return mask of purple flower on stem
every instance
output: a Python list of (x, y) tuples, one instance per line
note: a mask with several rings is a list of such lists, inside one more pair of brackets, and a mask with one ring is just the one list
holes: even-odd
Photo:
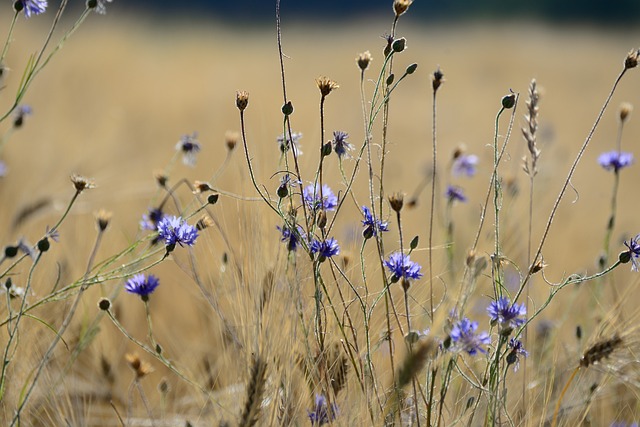
[(338, 199), (331, 190), (330, 187), (325, 184), (322, 185), (322, 197), (321, 197), (319, 185), (315, 185), (311, 184), (304, 188), (303, 195), (305, 202), (311, 211), (316, 211), (322, 209), (328, 211), (333, 211), (337, 207)]
[(19, 105), (16, 109), (14, 113), (14, 123), (13, 121), (14, 128), (19, 128), (23, 126), (26, 116), (32, 115), (32, 108), (28, 105)]
[(378, 230), (380, 232), (388, 231), (388, 222), (374, 219), (373, 215), (370, 209), (366, 206), (362, 206), (362, 211), (365, 219), (361, 221), (364, 227), (363, 234), (363, 238), (368, 239), (378, 234)]
[(476, 171), (476, 167), (478, 163), (478, 157), (475, 155), (466, 155), (462, 154), (455, 159), (452, 166), (452, 172), (454, 176), (466, 175), (467, 177), (471, 177), (475, 175)]
[(321, 263), (328, 258), (339, 254), (340, 250), (337, 240), (333, 238), (331, 238), (324, 241), (313, 240), (310, 245), (310, 249), (311, 253), (318, 253), (318, 258)]
[(312, 411), (307, 411), (309, 417), (311, 421), (311, 426), (318, 426), (326, 424), (335, 419), (338, 412), (338, 406), (334, 403), (329, 407), (326, 399), (323, 395), (317, 394), (315, 396), (315, 403), (314, 407)]
[(617, 151), (609, 151), (601, 154), (598, 158), (598, 163), (606, 170), (612, 170), (617, 173), (621, 169), (625, 167), (630, 166), (634, 161), (632, 153)]
[(334, 138), (332, 142), (335, 152), (338, 156), (340, 158), (353, 148), (351, 146), (346, 140), (348, 138), (348, 134), (344, 132), (340, 131), (333, 131)]
[(296, 250), (300, 243), (300, 239), (305, 237), (305, 234), (302, 228), (298, 225), (296, 226), (297, 230), (297, 233), (295, 232), (289, 227), (285, 225), (286, 226), (281, 227), (277, 226), (276, 227), (281, 233), (281, 242), (286, 242), (288, 251), (296, 251)]
[(462, 188), (456, 186), (450, 185), (449, 185), (445, 193), (445, 197), (447, 198), (449, 202), (459, 201), (463, 203), (467, 201), (467, 197), (464, 194)]
[(467, 317), (454, 324), (450, 334), (451, 339), (454, 344), (454, 351), (464, 351), (473, 356), (479, 352), (486, 354), (486, 350), (481, 347), (481, 346), (490, 344), (490, 335), (486, 332), (475, 334), (478, 327), (478, 322), (471, 322)]
[(163, 212), (160, 208), (149, 208), (148, 212), (147, 214), (143, 214), (142, 219), (139, 224), (141, 229), (146, 230), (153, 230), (153, 231), (157, 230), (157, 225), (163, 218), (165, 216)]
[(291, 132), (291, 140), (288, 135), (280, 135), (277, 139), (281, 152), (284, 153), (288, 151), (292, 146), (295, 156), (297, 157), (303, 154), (303, 153), (300, 147), (299, 140), (303, 137), (302, 133), (298, 132)]
[(388, 260), (384, 260), (384, 264), (388, 269), (392, 275), (391, 280), (392, 282), (396, 282), (402, 279), (406, 280), (413, 279), (418, 279), (423, 276), (420, 272), (422, 266), (410, 260), (410, 256), (399, 252), (395, 252), (390, 255)]
[(45, 12), (48, 5), (46, 0), (20, 0), (15, 4), (20, 4), (23, 8), (26, 19), (34, 15), (38, 15)]
[(520, 326), (526, 322), (526, 308), (525, 304), (521, 304), (515, 303), (510, 306), (510, 301), (507, 297), (503, 296), (496, 301), (492, 301), (486, 310), (491, 318), (492, 325), (497, 322), (502, 326), (516, 328)]
[(198, 235), (197, 229), (189, 224), (180, 217), (166, 215), (157, 225), (158, 235), (159, 237), (164, 240), (168, 251), (174, 250), (176, 244), (189, 246), (193, 246)]
[(183, 152), (183, 163), (188, 166), (193, 167), (195, 166), (197, 153), (201, 150), (201, 146), (197, 139), (197, 132), (193, 132), (193, 135), (183, 135), (180, 140), (176, 145), (176, 150)]
[(509, 340), (508, 347), (512, 350), (506, 355), (506, 360), (508, 364), (514, 364), (514, 373), (519, 369), (519, 356), (528, 357), (529, 353), (524, 349), (523, 343), (519, 340), (512, 338)]
[(148, 300), (148, 295), (152, 293), (158, 286), (159, 282), (158, 278), (153, 275), (146, 276), (141, 273), (135, 275), (131, 278), (126, 281), (125, 285), (125, 289), (127, 292), (139, 295), (145, 300)]
[[(630, 258), (632, 265), (632, 271), (636, 272), (640, 271), (638, 262), (638, 258), (640, 258), (640, 234), (629, 240), (629, 242), (625, 241), (624, 244), (628, 249), (627, 253), (629, 257), (624, 262), (628, 262)], [(623, 253), (620, 258), (622, 258), (625, 253)]]

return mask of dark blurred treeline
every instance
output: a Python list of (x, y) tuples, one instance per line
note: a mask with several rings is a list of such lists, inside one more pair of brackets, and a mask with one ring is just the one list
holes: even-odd
[[(428, 20), (451, 20), (484, 18), (485, 19), (499, 19), (528, 18), (559, 22), (581, 22), (598, 23), (606, 25), (628, 25), (637, 21), (640, 11), (640, 0), (447, 0), (415, 0), (411, 8), (411, 16)], [(273, 20), (276, 0), (192, 0), (188, 1), (164, 0), (140, 0), (132, 1), (114, 0), (111, 8), (144, 9), (146, 15), (150, 11), (157, 15), (173, 14), (177, 13), (184, 16), (207, 15), (224, 19), (241, 20), (256, 22)], [(381, 15), (391, 13), (392, 0), (281, 0), (281, 15), (340, 21), (352, 19), (362, 16)]]

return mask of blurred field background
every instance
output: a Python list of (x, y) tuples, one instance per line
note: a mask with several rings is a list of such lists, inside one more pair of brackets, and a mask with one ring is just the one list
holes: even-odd
[[(92, 16), (35, 82), (25, 100), (35, 112), (11, 138), (1, 155), (10, 171), (0, 182), (0, 236), (3, 244), (23, 237), (35, 242), (48, 224), (53, 224), (73, 192), (68, 177), (74, 172), (95, 178), (98, 188), (84, 194), (60, 232), (61, 236), (38, 273), (34, 294), (47, 294), (59, 265), (62, 285), (82, 277), (94, 237), (93, 212), (104, 207), (115, 215), (99, 255), (102, 259), (128, 246), (138, 233), (138, 221), (158, 192), (152, 172), (168, 165), (180, 136), (197, 131), (203, 147), (194, 170), (175, 162), (169, 180), (209, 180), (226, 157), (225, 132), (239, 130), (239, 116), (234, 104), (236, 90), (247, 90), (251, 97), (246, 115), (248, 141), (258, 179), (274, 196), (280, 152), (275, 138), (282, 133), (281, 114), (282, 97), (274, 26), (249, 26), (217, 20), (142, 21), (118, 12), (116, 2), (105, 17)], [(460, 143), (481, 158), (477, 177), (456, 182), (465, 188), (470, 202), (454, 207), (456, 254), (461, 268), (476, 229), (491, 171), (493, 123), (502, 96), (512, 90), (521, 96), (503, 172), (521, 191), (516, 197), (504, 196), (504, 253), (525, 269), (528, 180), (520, 168), (526, 147), (519, 130), (524, 124), (526, 88), (533, 77), (542, 89), (539, 142), (542, 153), (534, 210), (534, 246), (570, 165), (622, 65), (626, 53), (638, 44), (640, 32), (575, 24), (558, 26), (528, 21), (427, 23), (411, 18), (411, 12), (399, 23), (398, 34), (407, 38), (408, 49), (396, 58), (396, 71), (418, 62), (418, 70), (398, 88), (392, 99), (385, 191), (412, 194), (431, 168), (431, 74), (439, 64), (447, 79), (438, 97), (438, 136), (441, 167)], [(154, 410), (177, 415), (192, 422), (231, 419), (238, 415), (244, 393), (232, 388), (246, 379), (250, 350), (238, 353), (226, 340), (216, 317), (189, 278), (188, 257), (178, 252), (175, 263), (167, 262), (153, 269), (163, 283), (151, 300), (154, 328), (167, 353), (195, 378), (220, 390), (220, 407), (205, 407), (194, 391), (158, 365), (143, 382)], [(283, 42), (289, 99), (294, 103), (293, 129), (303, 133), (301, 166), (309, 179), (317, 162), (320, 133), (316, 77), (326, 75), (341, 85), (326, 101), (326, 136), (333, 130), (347, 131), (356, 147), (364, 140), (355, 55), (369, 49), (374, 58), (368, 77), (373, 78), (383, 60), (381, 34), (390, 30), (391, 12), (388, 19), (358, 19), (337, 24), (299, 20), (283, 21)], [(209, 279), (222, 310), (246, 344), (259, 339), (253, 334), (254, 308), (249, 302), (252, 289), (241, 289), (229, 272), (229, 264), (238, 263), (257, 291), (268, 271), (284, 275), (286, 254), (278, 239), (278, 219), (259, 203), (223, 194), (212, 211), (229, 244), (215, 227), (204, 232), (197, 250), (203, 276)], [(601, 152), (614, 149), (619, 105), (624, 101), (640, 105), (640, 75), (632, 69), (617, 92), (572, 182), (576, 191), (567, 194), (543, 252), (549, 280), (557, 281), (571, 273), (595, 273), (603, 241), (613, 177), (595, 162)], [(72, 425), (118, 425), (105, 399), (107, 395), (124, 408), (131, 376), (122, 355), (134, 348), (103, 318), (100, 332), (60, 385), (54, 372), (62, 372), (68, 352), (60, 347), (48, 381), (59, 387), (58, 401), (45, 397), (30, 413), (45, 426), (63, 412)], [(578, 359), (583, 347), (575, 338), (576, 325), (584, 325), (586, 337), (613, 303), (612, 293), (600, 283), (567, 289), (531, 327), (551, 327), (555, 350), (550, 360)], [(2, 109), (7, 108), (29, 54), (37, 49), (46, 31), (44, 16), (20, 23), (6, 65), (11, 69), (0, 97)], [(611, 252), (623, 251), (622, 241), (638, 233), (636, 189), (640, 171), (633, 167), (622, 171), (617, 222)], [(10, 383), (14, 398), (52, 336), (47, 329), (33, 322), (33, 334), (22, 336), (23, 362)], [(255, 198), (240, 144), (214, 187), (241, 197)], [(413, 258), (427, 266), (428, 193), (426, 188), (414, 209), (403, 212), (405, 236), (421, 235), (420, 246)], [(146, 331), (143, 305), (135, 298), (122, 294), (114, 303), (127, 330), (143, 339)], [(345, 253), (358, 261), (360, 219), (351, 205), (334, 231)], [(74, 329), (68, 332), (70, 344), (97, 315), (96, 301), (123, 283), (111, 282), (86, 294)], [(436, 219), (434, 275), (448, 280), (444, 249), (444, 225)], [(295, 334), (295, 307), (272, 307), (272, 327)], [(623, 135), (623, 149), (634, 152), (640, 120), (633, 112)], [(619, 293), (638, 285), (636, 277), (624, 266), (614, 273)], [(48, 205), (17, 227), (13, 223), (18, 212), (40, 200)], [(272, 347), (295, 348), (295, 338), (273, 332), (263, 337)], [(64, 315), (64, 305), (44, 306), (38, 314), (53, 322)], [(549, 287), (536, 278), (532, 290), (533, 305), (542, 303)], [(332, 187), (341, 188), (337, 162), (331, 162), (324, 173)], [(488, 216), (480, 253), (490, 255), (492, 216)], [(164, 376), (173, 386), (167, 403), (154, 388)], [(109, 386), (103, 378), (101, 358), (113, 366), (115, 383)], [(603, 425), (622, 411), (612, 404), (593, 425)], [(416, 305), (427, 305), (426, 284), (415, 284)], [(356, 190), (366, 202), (366, 174), (361, 173)], [(425, 313), (416, 315), (416, 329), (431, 327)], [(397, 248), (397, 235), (390, 232), (385, 241), (390, 251)], [(301, 398), (298, 417), (303, 426), (307, 401)], [(483, 315), (487, 298), (478, 301), (477, 318)], [(478, 297), (490, 289), (489, 279), (476, 291)], [(455, 294), (453, 284), (444, 298), (448, 305)], [(503, 115), (500, 130), (505, 135), (508, 119)], [(136, 402), (136, 416), (145, 416), (140, 402)], [(7, 28), (9, 16), (1, 16), (0, 28)], [(635, 414), (635, 405), (625, 405), (626, 414)], [(311, 300), (312, 291), (307, 288), (302, 297)], [(13, 279), (19, 284), (26, 270)], [(355, 425), (339, 418), (338, 425)]]

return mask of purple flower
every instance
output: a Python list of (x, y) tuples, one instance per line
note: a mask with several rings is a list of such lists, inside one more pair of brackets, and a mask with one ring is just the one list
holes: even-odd
[(362, 211), (365, 218), (362, 222), (363, 226), (364, 226), (363, 235), (365, 239), (369, 239), (373, 236), (377, 235), (378, 231), (383, 232), (388, 230), (388, 222), (374, 219), (373, 214), (367, 206), (362, 206)]
[(454, 176), (466, 175), (468, 177), (472, 177), (476, 172), (476, 167), (478, 163), (478, 157), (475, 155), (466, 155), (462, 154), (455, 159), (452, 166), (452, 172)]
[(135, 275), (131, 278), (125, 283), (125, 290), (130, 293), (137, 294), (144, 298), (148, 298), (148, 295), (152, 293), (156, 289), (159, 284), (158, 278), (153, 275), (146, 276), (141, 273)]
[(310, 245), (310, 249), (311, 253), (318, 253), (318, 257), (320, 262), (322, 262), (328, 258), (339, 254), (340, 250), (337, 240), (333, 238), (331, 238), (324, 241), (313, 240)]
[(514, 364), (514, 373), (519, 369), (519, 355), (522, 355), (524, 357), (528, 357), (529, 353), (524, 349), (523, 343), (519, 340), (512, 338), (509, 341), (508, 346), (512, 350), (506, 355), (506, 360), (508, 364)]
[(46, 0), (21, 0), (20, 3), (22, 4), (25, 16), (27, 19), (33, 15), (38, 15), (45, 12), (48, 5)]
[(329, 211), (335, 210), (338, 203), (338, 199), (331, 190), (330, 187), (325, 184), (322, 185), (322, 197), (321, 199), (320, 189), (318, 184), (315, 185), (311, 184), (304, 188), (303, 195), (305, 201), (307, 205), (312, 211), (316, 211), (322, 209)]
[(297, 230), (297, 233), (295, 232), (289, 227), (285, 225), (284, 227), (275, 226), (281, 233), (281, 242), (286, 242), (288, 251), (295, 251), (299, 245), (300, 239), (305, 237), (305, 234), (302, 228), (298, 225), (296, 226)]
[(291, 140), (288, 135), (281, 135), (277, 137), (277, 141), (279, 145), (281, 153), (284, 153), (289, 150), (290, 147), (293, 147), (294, 155), (297, 157), (303, 154), (300, 148), (299, 140), (303, 137), (302, 133), (298, 132), (291, 132)]
[(604, 169), (608, 170), (612, 170), (616, 172), (623, 168), (631, 165), (634, 161), (632, 153), (617, 151), (609, 151), (601, 154), (598, 158), (598, 162)]
[(636, 272), (640, 271), (638, 262), (638, 258), (640, 258), (640, 246), (639, 242), (640, 238), (640, 234), (629, 240), (629, 242), (625, 241), (624, 244), (629, 250), (628, 253), (632, 262), (632, 271)]
[(95, 9), (96, 13), (104, 15), (105, 13), (106, 15), (106, 4), (107, 2), (111, 4), (112, 0), (96, 0), (96, 4)]
[[(24, 123), (25, 117), (32, 114), (32, 108), (27, 105), (21, 105), (16, 108), (14, 115), (14, 123), (13, 121), (14, 128), (18, 128), (22, 127)], [(25, 11), (27, 10), (25, 7)]]
[(464, 194), (462, 188), (456, 186), (450, 185), (449, 185), (445, 193), (445, 196), (448, 200), (450, 202), (456, 201), (465, 202), (467, 201), (467, 197)]
[(478, 322), (471, 322), (467, 317), (454, 324), (450, 334), (451, 339), (454, 344), (454, 351), (464, 351), (471, 355), (477, 354), (477, 352), (486, 353), (486, 350), (481, 347), (481, 346), (490, 344), (490, 335), (486, 332), (475, 334), (478, 327)]
[(197, 153), (201, 150), (201, 146), (197, 139), (197, 132), (193, 132), (193, 135), (183, 135), (180, 140), (176, 145), (176, 150), (183, 152), (183, 163), (188, 166), (194, 167), (196, 163), (196, 159)]
[(333, 131), (334, 138), (332, 142), (334, 147), (335, 152), (340, 159), (346, 152), (352, 149), (351, 145), (345, 140), (348, 138), (348, 134), (344, 132), (340, 131)]
[(521, 304), (515, 303), (510, 306), (510, 301), (507, 297), (503, 296), (496, 301), (492, 301), (486, 310), (491, 318), (492, 324), (496, 323), (500, 323), (500, 326), (516, 328), (520, 326), (526, 322), (526, 318), (522, 317), (526, 315), (526, 308), (525, 304)]
[(418, 279), (423, 276), (420, 272), (422, 266), (410, 260), (410, 256), (399, 252), (395, 252), (389, 256), (389, 259), (384, 261), (384, 264), (389, 270), (392, 275), (391, 281), (396, 282), (402, 279), (408, 280), (411, 279)]
[(314, 407), (312, 411), (307, 411), (309, 417), (311, 421), (311, 426), (319, 426), (324, 424), (328, 424), (330, 421), (334, 420), (338, 413), (338, 409), (337, 404), (333, 403), (330, 408), (327, 403), (326, 399), (323, 395), (317, 394), (315, 396), (315, 403)]
[(182, 245), (193, 246), (198, 235), (196, 228), (190, 225), (180, 217), (172, 216), (163, 216), (157, 227), (159, 237), (164, 240), (168, 250), (172, 250), (176, 244)]
[(157, 230), (157, 226), (159, 222), (163, 219), (164, 215), (163, 211), (159, 208), (149, 208), (148, 212), (147, 214), (143, 214), (142, 219), (139, 224), (141, 229), (146, 230), (153, 230), (153, 231)]
[(0, 178), (4, 177), (7, 175), (8, 171), (8, 169), (5, 163), (6, 162), (0, 161)]

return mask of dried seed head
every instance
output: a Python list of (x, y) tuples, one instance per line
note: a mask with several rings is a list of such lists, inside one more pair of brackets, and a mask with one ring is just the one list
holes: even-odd
[(339, 85), (334, 81), (326, 77), (322, 76), (316, 79), (316, 83), (320, 91), (322, 96), (325, 97), (331, 93), (333, 89), (338, 89)]
[(548, 266), (547, 265), (544, 261), (545, 260), (540, 260), (534, 264), (531, 268), (531, 274), (535, 274), (541, 271)]
[(169, 179), (169, 177), (163, 172), (165, 171), (158, 170), (153, 173), (154, 178), (159, 186), (160, 187), (165, 189)]
[(241, 112), (245, 110), (248, 105), (249, 99), (249, 93), (245, 91), (237, 91), (236, 98), (236, 105), (237, 107)]
[(168, 381), (164, 376), (160, 381), (158, 385), (158, 391), (163, 395), (167, 395), (171, 389), (170, 385)]
[(399, 212), (401, 211), (403, 207), (404, 195), (403, 193), (398, 192), (391, 195), (390, 195), (388, 199), (391, 207), (395, 212)]
[(452, 154), (452, 160), (456, 160), (457, 159), (464, 154), (467, 150), (467, 148), (465, 144), (463, 143), (461, 143), (455, 148)]
[(439, 66), (438, 66), (434, 72), (432, 76), (432, 86), (435, 93), (441, 85), (441, 84), (445, 82), (444, 75)]
[(213, 225), (214, 225), (213, 221), (208, 215), (204, 215), (197, 221), (196, 225), (196, 229), (200, 231), (205, 229)]
[(98, 303), (98, 308), (103, 311), (107, 311), (109, 310), (111, 306), (111, 302), (109, 299), (105, 298), (101, 298)]
[(503, 108), (508, 109), (514, 108), (516, 97), (515, 93), (508, 93), (510, 94), (504, 96), (501, 101)]
[(413, 0), (395, 0), (393, 4), (394, 11), (396, 16), (399, 16), (406, 12), (411, 4), (412, 4)]
[(109, 224), (112, 217), (112, 213), (103, 209), (101, 209), (95, 213), (96, 221), (97, 221), (98, 229), (101, 231), (105, 231)]
[(371, 61), (372, 61), (372, 57), (369, 51), (365, 51), (365, 52), (359, 54), (357, 58), (356, 59), (357, 64), (360, 69), (360, 70), (365, 71), (368, 67)]
[(212, 190), (211, 186), (206, 182), (205, 182), (198, 180), (194, 181), (194, 189), (193, 194), (198, 194), (210, 191)]
[(227, 147), (228, 150), (231, 151), (235, 148), (239, 140), (239, 133), (234, 131), (227, 131), (225, 134), (225, 143)]
[(322, 210), (318, 212), (318, 213), (316, 221), (318, 227), (322, 229), (324, 229), (326, 226), (327, 222), (327, 218), (326, 214), (324, 210)]
[(639, 57), (640, 51), (635, 49), (632, 49), (627, 55), (625, 59), (624, 65), (625, 69), (635, 68), (638, 64)]
[(625, 102), (620, 105), (619, 116), (621, 122), (624, 122), (628, 118), (631, 113), (633, 109), (633, 108), (632, 104)]
[(73, 174), (70, 178), (77, 192), (80, 193), (86, 189), (90, 189), (95, 188), (95, 182), (92, 180), (76, 174)]
[(129, 353), (125, 355), (126, 361), (135, 373), (136, 379), (140, 379), (154, 371), (150, 364), (145, 361), (142, 361), (139, 356), (135, 353)]

